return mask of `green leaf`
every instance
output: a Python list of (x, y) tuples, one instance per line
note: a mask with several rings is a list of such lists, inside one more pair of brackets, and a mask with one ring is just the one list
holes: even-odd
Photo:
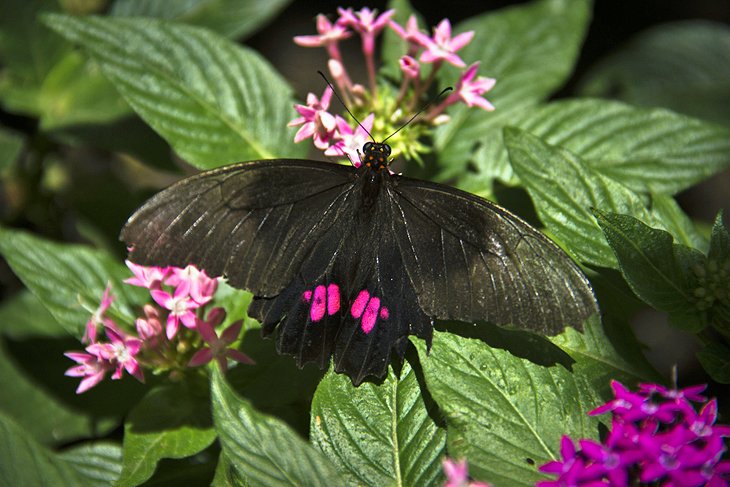
[(287, 6), (292, 0), (248, 0), (243, 2), (239, 0), (177, 0), (173, 2), (161, 2), (157, 0), (117, 0), (110, 11), (113, 16), (142, 17), (153, 17), (170, 20), (175, 20), (207, 28), (227, 37), (236, 38), (247, 36), (258, 30)]
[[(621, 103), (595, 99), (577, 99), (550, 103), (539, 110), (516, 117), (510, 124), (539, 137), (552, 145), (559, 145), (578, 155), (598, 173), (611, 178), (636, 191), (672, 194), (687, 188), (730, 166), (730, 129), (660, 109), (637, 108)], [(489, 164), (500, 164), (509, 156), (501, 144), (491, 143), (492, 150)]]
[(21, 340), (36, 337), (65, 337), (67, 333), (42, 305), (38, 298), (28, 291), (23, 291), (4, 301), (0, 307), (0, 334), (15, 340)]
[(68, 52), (53, 68), (48, 74), (40, 90), (39, 99), (41, 104), (40, 117), (41, 130), (48, 131), (71, 125), (96, 124), (109, 122), (130, 114), (131, 110), (129, 106), (117, 92), (113, 85), (104, 77), (98, 65), (77, 52)]
[(131, 412), (125, 426), (123, 450), (123, 468), (117, 486), (132, 486), (141, 484), (152, 476), (159, 461), (164, 458), (184, 458), (198, 453), (208, 447), (217, 437), (212, 425), (207, 395), (195, 394), (188, 386), (180, 385), (160, 387), (151, 390)]
[[(644, 301), (657, 309), (669, 312), (682, 312), (695, 305), (691, 293), (693, 278), (689, 271), (693, 264), (704, 262), (704, 257), (698, 251), (674, 243), (671, 235), (665, 231), (651, 228), (635, 218), (628, 215), (615, 214), (594, 210), (597, 220), (617, 258), (621, 272), (636, 295)], [(688, 259), (692, 259), (690, 266), (686, 263)]]
[(303, 440), (284, 423), (272, 417), (256, 411), (249, 402), (236, 395), (215, 367), (211, 387), (214, 421), (224, 453), (247, 485), (267, 486), (290, 485), (315, 486), (326, 485), (343, 485), (332, 464), (323, 454)]
[[(454, 32), (475, 31), (475, 38), (457, 54), (468, 64), (480, 60), (479, 75), (497, 79), (496, 87), (485, 96), (497, 107), (494, 112), (460, 106), (450, 111), (452, 120), (437, 131), (435, 141), (440, 161), (444, 168), (441, 177), (445, 179), (463, 175), (467, 162), (471, 160), (480, 169), (480, 180), (490, 180), (496, 177), (506, 181), (513, 180), (512, 169), (505, 159), (496, 162), (490, 153), (490, 147), (501, 146), (501, 130), (504, 125), (513, 123), (514, 117), (523, 112), (528, 112), (562, 85), (571, 73), (590, 19), (591, 2), (586, 0), (540, 0), (474, 17), (456, 26)], [(458, 75), (455, 69), (441, 79), (444, 86), (455, 83)]]
[(65, 460), (68, 464), (74, 468), (78, 475), (86, 480), (88, 485), (105, 486), (112, 485), (117, 480), (122, 469), (121, 461), (122, 457), (121, 447), (117, 443), (103, 442), (96, 442), (94, 443), (84, 444), (67, 449), (59, 454), (59, 458)]
[(441, 465), (441, 459), (444, 453), (446, 432), (433, 421), (435, 404), (427, 405), (414, 371), (405, 363), (398, 379), (391, 369), (382, 384), (365, 383), (355, 389), (347, 376), (329, 371), (320, 384), (312, 402), (311, 441), (323, 451), (349, 480), (347, 484), (380, 486), (386, 485), (421, 486), (442, 485), (444, 480)]
[(133, 304), (144, 303), (146, 293), (143, 289), (121, 284), (122, 280), (132, 276), (128, 270), (104, 252), (80, 245), (55, 243), (22, 231), (0, 228), (0, 252), (5, 258), (14, 272), (40, 301), (67, 332), (81, 338), (85, 324), (100, 302), (107, 283), (111, 283), (115, 299), (108, 315), (130, 325), (134, 322)]
[(714, 381), (724, 384), (730, 384), (730, 348), (721, 343), (713, 342), (708, 344), (701, 350), (697, 352), (697, 357), (703, 367)]
[[(585, 376), (590, 378), (596, 389), (608, 392), (610, 380), (615, 379), (627, 384), (637, 383), (643, 381), (660, 379), (646, 360), (630, 330), (622, 330), (621, 337), (624, 341), (621, 345), (621, 354), (608, 337), (600, 320), (596, 318), (584, 323), (584, 330), (581, 334), (573, 328), (568, 328), (561, 334), (549, 339), (572, 357), (579, 365)], [(630, 343), (626, 343), (626, 338), (630, 338)]]
[(214, 487), (224, 487), (245, 486), (247, 485), (232, 463), (224, 452), (221, 452), (216, 467), (215, 476), (211, 484)]
[(0, 129), (0, 178), (6, 176), (20, 154), (22, 148), (25, 140), (21, 134), (2, 128), (4, 129)]
[(651, 208), (652, 214), (656, 220), (661, 223), (678, 242), (686, 246), (695, 248), (703, 252), (707, 252), (708, 243), (707, 239), (696, 229), (692, 220), (688, 217), (677, 203), (673, 197), (666, 195), (651, 195)]
[(723, 222), (723, 211), (720, 211), (715, 220), (712, 230), (708, 254), (708, 258), (721, 262), (730, 257), (730, 235), (727, 228)]
[(427, 353), (424, 342), (415, 339), (427, 386), (446, 418), (448, 450), (449, 457), (469, 459), (469, 474), (479, 480), (487, 480), (495, 485), (530, 486), (545, 477), (536, 470), (541, 464), (559, 457), (559, 441), (563, 434), (577, 438), (596, 438), (598, 420), (587, 416), (586, 412), (594, 408), (601, 401), (586, 378), (578, 372), (571, 373), (561, 365), (544, 367), (514, 356), (503, 350), (491, 348), (480, 340), (463, 338), (453, 334), (435, 331), (431, 353)]
[[(26, 430), (26, 434), (32, 436), (35, 440), (48, 445), (53, 445), (91, 435), (95, 432), (94, 424), (89, 416), (71, 408), (56, 397), (24, 371), (10, 354), (4, 341), (0, 339), (0, 391), (0, 412), (10, 417)], [(63, 370), (58, 370), (59, 377)]]
[(11, 486), (84, 486), (89, 484), (76, 472), (75, 468), (41, 445), (24, 430), (4, 414), (0, 413), (0, 469), (3, 485)]
[(199, 168), (210, 168), (241, 160), (299, 156), (307, 149), (303, 146), (296, 146), (293, 141), (294, 131), (286, 126), (295, 114), (292, 107), (291, 89), (266, 61), (253, 51), (219, 37), (207, 30), (150, 19), (99, 18), (95, 17), (78, 18), (60, 15), (45, 16), (47, 24), (73, 42), (80, 43), (100, 65), (102, 70), (136, 112), (165, 139), (187, 161)]
[(663, 106), (676, 111), (730, 125), (730, 65), (727, 61), (727, 54), (730, 50), (730, 27), (724, 24), (698, 20), (690, 20), (665, 24), (644, 31), (628, 42), (624, 48), (597, 64), (581, 81), (580, 91), (583, 95), (616, 98), (633, 104), (649, 106)]
[(504, 138), (509, 154), (511, 164), (533, 200), (540, 219), (557, 239), (580, 258), (583, 262), (605, 267), (617, 267), (616, 260), (590, 210), (594, 207), (637, 215), (650, 221), (650, 217), (639, 197), (629, 189), (616, 182), (601, 175), (576, 155), (565, 149), (549, 145), (538, 137), (508, 126), (504, 131)]
[(39, 96), (39, 91), (48, 73), (70, 48), (69, 44), (37, 21), (38, 14), (59, 11), (58, 3), (50, 0), (3, 0), (0, 18), (0, 58), (3, 69), (0, 73), (0, 100), (7, 111), (38, 114), (44, 110)]

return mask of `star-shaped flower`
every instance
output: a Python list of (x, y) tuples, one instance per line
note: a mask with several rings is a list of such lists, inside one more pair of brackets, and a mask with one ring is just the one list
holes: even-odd
[(295, 126), (302, 125), (295, 137), (295, 142), (299, 142), (309, 137), (313, 137), (314, 145), (318, 148), (322, 150), (327, 148), (336, 128), (336, 124), (335, 117), (327, 111), (329, 107), (333, 92), (329, 85), (325, 90), (320, 100), (313, 93), (309, 93), (307, 97), (307, 105), (295, 105), (295, 109), (302, 116), (289, 122), (288, 126)]
[(325, 155), (338, 157), (347, 156), (355, 167), (360, 167), (360, 150), (363, 146), (370, 138), (368, 133), (372, 130), (374, 119), (374, 114), (370, 114), (362, 121), (362, 125), (353, 130), (344, 118), (336, 116), (337, 129), (335, 137), (336, 142), (325, 151)]
[(423, 40), (425, 43), (425, 50), (420, 57), (420, 62), (433, 63), (439, 61), (445, 61), (457, 67), (463, 67), (467, 64), (455, 53), (461, 49), (473, 39), (474, 35), (474, 31), (470, 31), (462, 33), (452, 38), (451, 35), (451, 25), (448, 19), (443, 19), (434, 30), (433, 38), (426, 36)]
[(200, 366), (208, 363), (215, 358), (222, 372), (226, 372), (228, 367), (227, 362), (229, 358), (236, 361), (247, 364), (254, 364), (254, 362), (250, 357), (236, 349), (228, 347), (235, 342), (239, 335), (241, 330), (242, 324), (240, 320), (234, 323), (224, 330), (220, 337), (216, 333), (214, 328), (220, 324), (225, 318), (226, 314), (223, 308), (213, 308), (208, 315), (208, 320), (204, 321), (199, 319), (196, 320), (196, 328), (208, 346), (197, 351), (190, 360), (188, 366)]

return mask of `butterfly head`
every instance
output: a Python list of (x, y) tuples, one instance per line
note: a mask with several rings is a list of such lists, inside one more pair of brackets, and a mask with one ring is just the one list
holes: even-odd
[(361, 157), (361, 163), (368, 168), (378, 172), (388, 167), (389, 163), (389, 157), (391, 153), (391, 148), (387, 143), (366, 142), (363, 147), (363, 153)]

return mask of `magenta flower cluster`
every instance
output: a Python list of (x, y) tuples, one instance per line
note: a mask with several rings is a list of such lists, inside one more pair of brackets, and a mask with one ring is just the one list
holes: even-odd
[(448, 458), (444, 458), (442, 465), (446, 479), (443, 487), (491, 487), (490, 484), (471, 480), (469, 476), (467, 462), (463, 459), (458, 461)]
[(207, 309), (218, 287), (218, 279), (208, 277), (204, 272), (191, 265), (183, 269), (175, 267), (145, 267), (126, 261), (134, 276), (124, 281), (128, 284), (148, 289), (155, 304), (144, 304), (142, 317), (138, 317), (135, 322), (136, 334), (122, 329), (115, 321), (107, 316), (114, 299), (109, 284), (104, 292), (101, 303), (87, 322), (82, 342), (88, 344), (83, 352), (74, 351), (64, 354), (78, 364), (65, 371), (67, 376), (83, 378), (76, 391), (82, 393), (97, 385), (113, 370), (111, 379), (121, 379), (124, 371), (144, 383), (143, 367), (151, 369), (156, 373), (203, 365), (215, 359), (224, 372), (227, 368), (228, 359), (252, 365), (253, 360), (239, 350), (230, 347), (238, 338), (243, 324), (240, 320), (227, 327), (219, 337), (215, 330), (226, 317), (225, 309), (218, 307)]
[[(617, 381), (612, 381), (615, 399), (589, 412), (589, 415), (612, 413), (611, 429), (602, 443), (587, 439), (578, 440), (578, 449), (573, 440), (566, 436), (561, 439), (561, 460), (550, 462), (540, 467), (541, 472), (556, 476), (556, 480), (539, 481), (538, 487), (569, 486), (583, 487), (645, 485), (656, 485), (676, 487), (726, 487), (730, 478), (730, 461), (723, 458), (727, 449), (724, 438), (730, 437), (730, 426), (717, 424), (717, 403), (714, 399), (708, 402), (701, 394), (707, 386), (701, 385), (680, 389), (669, 389), (657, 384), (641, 384), (637, 392), (632, 392)], [(703, 403), (698, 412), (693, 403)]]
[[(433, 125), (448, 118), (442, 113), (449, 106), (459, 102), (491, 111), (495, 108), (482, 95), (493, 88), (495, 79), (476, 76), (479, 62), (467, 66), (457, 52), (473, 40), (474, 32), (470, 31), (453, 36), (449, 20), (444, 19), (434, 28), (432, 36), (421, 31), (415, 15), (411, 16), (404, 27), (392, 20), (396, 10), (388, 10), (382, 13), (366, 8), (356, 11), (351, 8), (338, 8), (338, 19), (332, 22), (322, 13), (317, 18), (317, 35), (296, 36), (293, 40), (303, 47), (324, 47), (329, 55), (328, 70), (345, 103), (363, 116), (362, 127), (352, 128), (356, 123), (329, 112), (333, 92), (328, 86), (320, 98), (311, 93), (307, 97), (307, 104), (294, 106), (300, 116), (291, 122), (289, 126), (301, 126), (295, 137), (296, 143), (311, 137), (315, 146), (330, 156), (347, 156), (354, 165), (359, 166), (359, 150), (373, 129), (373, 118), (376, 108), (400, 114), (395, 123), (407, 120), (418, 109), (441, 68), (446, 64), (465, 69), (459, 78), (454, 91), (421, 117), (421, 123)], [(399, 88), (383, 95), (379, 91), (375, 58), (375, 39), (387, 28), (391, 29), (409, 46), (398, 61), (402, 77)], [(360, 37), (368, 77), (367, 88), (351, 80), (339, 47), (341, 42), (356, 34)], [(392, 126), (386, 126), (381, 136), (386, 138), (394, 130)], [(388, 104), (384, 99), (393, 93), (394, 99)], [(390, 117), (391, 113), (381, 113), (381, 117)], [(399, 151), (396, 143), (394, 153)]]

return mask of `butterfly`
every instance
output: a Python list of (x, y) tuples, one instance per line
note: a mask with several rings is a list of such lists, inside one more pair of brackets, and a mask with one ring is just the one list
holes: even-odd
[(279, 159), (238, 163), (185, 178), (154, 196), (131, 216), (119, 236), (130, 248), (130, 261), (144, 265), (198, 266), (211, 275), (224, 275), (232, 286), (249, 290), (255, 295), (247, 314), (261, 322), (265, 337), (275, 332), (277, 352), (294, 356), (299, 367), (312, 361), (325, 368), (333, 357), (335, 371), (349, 375), (355, 387), (368, 377), (383, 378), (393, 352), (402, 360), (409, 334), (424, 339), (430, 348), (434, 319), (485, 321), (554, 335), (569, 325), (580, 329), (585, 319), (599, 311), (591, 286), (577, 265), (546, 236), (510, 212), (482, 198), (448, 186), (394, 174), (389, 171), (391, 147), (385, 143), (367, 142), (363, 147), (360, 167), (305, 160)]

